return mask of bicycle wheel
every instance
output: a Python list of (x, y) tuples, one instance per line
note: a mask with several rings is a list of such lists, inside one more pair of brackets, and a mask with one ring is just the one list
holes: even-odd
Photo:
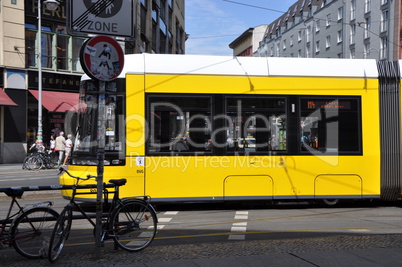
[(153, 209), (146, 202), (138, 200), (127, 200), (117, 207), (111, 216), (110, 226), (111, 234), (110, 234), (118, 245), (118, 246), (127, 251), (133, 252), (142, 250), (150, 244), (156, 235), (157, 227), (157, 218)]
[(28, 258), (40, 258), (45, 256), (48, 250), (49, 240), (55, 224), (59, 216), (57, 212), (50, 208), (44, 207), (35, 207), (23, 213), (17, 218), (13, 224), (11, 231), (12, 242), (13, 246), (18, 253)]
[(64, 246), (65, 242), (68, 238), (71, 229), (72, 219), (72, 210), (69, 208), (64, 208), (59, 217), (56, 223), (52, 234), (50, 239), (49, 246), (48, 258), (51, 263), (57, 260)]
[(48, 170), (49, 169), (55, 168), (54, 167), (56, 163), (56, 162), (51, 160), (53, 159), (49, 156), (51, 155), (45, 154), (44, 155), (43, 153), (42, 158), (45, 164), (45, 166)]
[(27, 163), (31, 157), (31, 155), (27, 156), (26, 156), (23, 161), (23, 164), (22, 169), (26, 169), (30, 170), (28, 163)]
[(36, 156), (31, 156), (27, 161), (27, 165), (28, 169), (33, 170), (39, 170), (43, 167), (43, 163), (42, 159), (38, 156), (34, 155)]

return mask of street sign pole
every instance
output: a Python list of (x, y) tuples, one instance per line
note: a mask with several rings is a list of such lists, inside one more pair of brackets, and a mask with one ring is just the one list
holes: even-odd
[(105, 145), (106, 125), (105, 91), (106, 83), (105, 81), (99, 81), (98, 115), (98, 141), (97, 158), (98, 162), (97, 171), (97, 187), (96, 210), (96, 216), (95, 239), (95, 254), (97, 259), (100, 259), (101, 255), (101, 236), (102, 224), (103, 202), (103, 185), (104, 163)]
[[(96, 224), (95, 231), (95, 254), (98, 260), (101, 256), (102, 213), (103, 211), (103, 184), (105, 152), (106, 130), (106, 119), (105, 94), (107, 82), (110, 82), (119, 76), (124, 66), (124, 53), (119, 43), (110, 37), (104, 36), (96, 36), (86, 41), (81, 48), (80, 57), (81, 66), (86, 74), (93, 79), (98, 81), (99, 88), (98, 105), (98, 144), (96, 157), (98, 161), (97, 172)], [(133, 37), (134, 33), (133, 26), (133, 1), (119, 0), (115, 0), (111, 1), (107, 0), (70, 0), (68, 7), (68, 31), (71, 35), (88, 34), (98, 34), (127, 37)]]
[(97, 169), (97, 187), (96, 210), (95, 241), (95, 255), (98, 260), (101, 256), (101, 246), (103, 199), (103, 184), (106, 136), (106, 89), (107, 83), (117, 78), (120, 74), (124, 65), (124, 53), (121, 47), (113, 38), (105, 36), (96, 36), (86, 41), (83, 45), (80, 52), (80, 57), (81, 65), (86, 74), (93, 79), (98, 81), (98, 126), (97, 139), (98, 143), (97, 150), (97, 158), (98, 162)]

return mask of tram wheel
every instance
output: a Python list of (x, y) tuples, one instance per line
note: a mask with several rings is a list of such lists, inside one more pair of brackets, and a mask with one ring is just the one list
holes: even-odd
[(338, 205), (340, 201), (339, 199), (322, 199), (321, 202), (323, 205), (332, 207)]

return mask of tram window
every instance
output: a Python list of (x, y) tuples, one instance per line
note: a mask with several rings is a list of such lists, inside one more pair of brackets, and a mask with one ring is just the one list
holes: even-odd
[[(84, 81), (82, 85), (80, 98), (83, 104), (81, 113), (79, 113), (79, 126), (76, 133), (74, 152), (76, 154), (88, 153), (96, 156), (97, 142), (98, 110), (99, 92), (96, 82), (90, 81)], [(119, 158), (123, 158), (125, 153), (124, 148), (121, 142), (125, 140), (124, 132), (124, 96), (123, 92), (124, 88), (124, 80), (117, 80), (107, 84), (104, 99), (106, 116), (105, 121), (106, 132), (105, 133), (105, 152), (116, 152), (119, 154)]]
[(227, 129), (227, 152), (257, 152), (261, 153), (271, 151), (286, 151), (287, 147), (286, 136), (286, 112), (285, 107), (286, 99), (283, 97), (266, 97), (262, 96), (256, 97), (240, 96), (242, 97), (226, 97), (226, 117), (225, 117)]
[(337, 97), (331, 98), (320, 98), (301, 98), (301, 115), (300, 120), (301, 134), (300, 143), (301, 151), (313, 153), (317, 152), (327, 154), (352, 153), (361, 153), (361, 147), (360, 103), (360, 98), (354, 98)]
[(150, 126), (148, 140), (148, 153), (169, 152), (181, 152), (186, 153), (203, 152), (207, 152), (211, 150), (211, 98), (202, 96), (185, 96), (174, 94), (176, 95), (154, 96), (149, 96), (148, 101), (149, 112), (148, 115)]

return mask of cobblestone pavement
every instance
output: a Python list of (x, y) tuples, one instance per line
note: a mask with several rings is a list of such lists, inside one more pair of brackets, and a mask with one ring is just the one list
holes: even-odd
[[(293, 266), (289, 259), (294, 259), (295, 266), (303, 263), (307, 266), (322, 266), (304, 259), (304, 255), (316, 254), (326, 255), (328, 252), (331, 258), (341, 255), (345, 259), (344, 265), (353, 266), (346, 256), (358, 254), (366, 254), (361, 263), (365, 261), (370, 262), (370, 255), (374, 261), (388, 263), (374, 266), (402, 266), (402, 235), (334, 235), (330, 236), (306, 238), (246, 241), (236, 241), (220, 243), (191, 244), (167, 246), (158, 246), (156, 239), (151, 246), (140, 252), (131, 253), (120, 250), (115, 252), (111, 246), (105, 246), (102, 250), (100, 259), (96, 259), (94, 244), (83, 246), (80, 252), (66, 253), (54, 264), (49, 263), (47, 259), (39, 260), (28, 260), (9, 250), (0, 252), (0, 266), (7, 266), (135, 266), (221, 266), (225, 262), (235, 262), (233, 266), (265, 266), (260, 257), (269, 255), (269, 258), (277, 259), (277, 262), (265, 262), (266, 265), (275, 266), (280, 266), (287, 262), (286, 266)], [(389, 253), (395, 254), (395, 250), (400, 252), (395, 259), (386, 258), (380, 259), (381, 255)], [(331, 266), (331, 259), (328, 259), (328, 266)]]

